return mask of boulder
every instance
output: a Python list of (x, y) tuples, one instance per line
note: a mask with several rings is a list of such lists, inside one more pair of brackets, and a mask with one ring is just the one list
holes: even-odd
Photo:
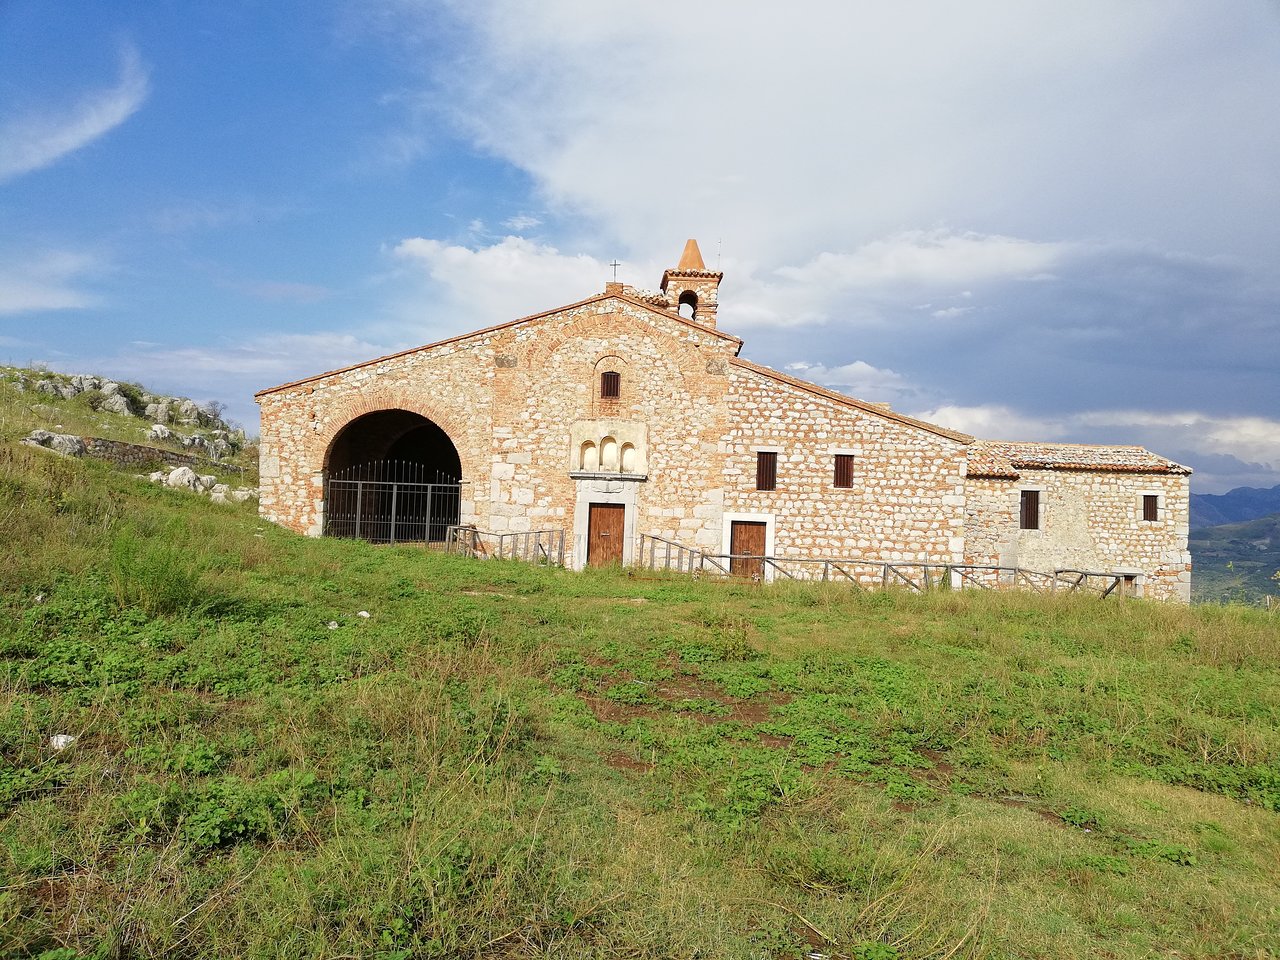
[(182, 488), (196, 490), (200, 488), (200, 478), (190, 467), (180, 466), (171, 471), (166, 479), (166, 485), (172, 488)]
[(86, 447), (83, 439), (78, 436), (60, 434), (54, 435), (49, 444), (49, 448), (64, 455), (76, 457), (83, 456), (86, 452)]
[(163, 440), (171, 438), (173, 435), (169, 428), (160, 423), (154, 423), (150, 428), (148, 436), (153, 440)]
[(35, 382), (35, 391), (59, 397), (60, 393), (57, 384), (50, 380), (44, 379)]
[(211, 490), (217, 485), (217, 478), (213, 475), (199, 475), (198, 480), (201, 488), (206, 491)]
[(228, 455), (233, 452), (233, 447), (225, 440), (220, 438), (213, 440), (209, 447), (209, 453), (215, 459), (221, 460)]
[(119, 414), (130, 415), (132, 410), (126, 397), (122, 394), (116, 393), (105, 398), (98, 409)]
[(145, 416), (157, 422), (168, 422), (171, 418), (171, 409), (167, 400), (161, 400), (148, 403), (145, 408)]
[(147, 478), (150, 482), (163, 484), (167, 482), (169, 472), (165, 470), (158, 470), (149, 474)]
[(86, 447), (83, 440), (78, 436), (66, 434), (57, 434), (38, 429), (31, 432), (22, 442), (32, 446), (39, 446), (67, 456), (79, 457), (86, 453)]
[(111, 381), (104, 381), (99, 389), (106, 396), (113, 396), (119, 394), (121, 389), (118, 383)]
[(231, 498), (237, 502), (244, 502), (250, 499), (258, 499), (258, 490), (255, 488), (238, 488), (231, 493)]
[(215, 484), (210, 491), (210, 500), (217, 503), (225, 503), (229, 502), (230, 487), (226, 484)]

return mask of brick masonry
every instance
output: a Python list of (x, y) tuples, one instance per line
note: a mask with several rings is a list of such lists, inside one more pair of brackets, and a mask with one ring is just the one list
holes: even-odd
[[(696, 267), (665, 275), (673, 294), (682, 289), (670, 278), (691, 275), (698, 284), (701, 312), (683, 319), (674, 300), (611, 282), (601, 295), (545, 313), (264, 391), (257, 396), (262, 412), (261, 511), (266, 518), (303, 534), (318, 535), (323, 527), (325, 471), (333, 449), (358, 434), (372, 456), (395, 439), (379, 435), (379, 412), (406, 410), (440, 426), (456, 448), (463, 481), (461, 520), (498, 533), (561, 528), (572, 537), (571, 561), (580, 567), (585, 560), (589, 503), (622, 503), (626, 506), (627, 559), (637, 534), (654, 534), (711, 552), (727, 552), (734, 519), (767, 523), (769, 552), (781, 558), (847, 558), (880, 562), (1005, 563), (1046, 570), (1069, 567), (1136, 572), (1140, 593), (1184, 600), (1189, 596), (1186, 473), (1128, 472), (1112, 463), (1107, 470), (1008, 470), (1003, 477), (969, 477), (973, 438), (823, 389), (737, 358), (742, 341), (714, 328), (718, 275)], [(1046, 522), (1042, 531), (1018, 530), (1019, 489), (1041, 487)], [(756, 490), (756, 457), (761, 451), (777, 453), (777, 490)], [(835, 455), (854, 456), (853, 487), (834, 487)], [(1161, 496), (1161, 521), (1142, 521), (1141, 494)], [(600, 397), (601, 372), (619, 372), (620, 396)]]

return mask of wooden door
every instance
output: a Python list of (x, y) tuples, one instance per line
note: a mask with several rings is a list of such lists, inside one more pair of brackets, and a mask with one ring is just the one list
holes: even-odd
[(766, 526), (765, 522), (731, 521), (730, 553), (736, 558), (731, 560), (730, 572), (735, 576), (764, 578), (764, 564), (762, 559), (748, 559), (764, 557), (766, 547)]
[(588, 530), (587, 565), (600, 566), (623, 563), (625, 505), (619, 504), (591, 503), (589, 507)]

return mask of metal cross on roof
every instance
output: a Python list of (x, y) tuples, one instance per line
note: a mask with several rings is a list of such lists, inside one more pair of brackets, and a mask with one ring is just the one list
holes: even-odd
[(616, 283), (617, 279), (617, 270), (620, 265), (620, 261), (613, 259), (609, 264), (613, 269), (613, 279)]

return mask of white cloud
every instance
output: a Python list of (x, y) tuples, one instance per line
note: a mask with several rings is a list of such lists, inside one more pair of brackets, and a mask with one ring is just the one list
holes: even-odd
[(776, 275), (796, 283), (817, 286), (827, 290), (879, 288), (906, 285), (918, 290), (972, 284), (995, 279), (1026, 278), (1041, 275), (1071, 251), (1067, 244), (1041, 243), (1005, 236), (988, 236), (970, 232), (960, 233), (938, 228), (903, 232), (868, 242), (851, 253), (822, 253), (803, 266), (780, 268)]
[(788, 364), (784, 369), (798, 377), (832, 388), (849, 395), (874, 402), (893, 402), (903, 397), (913, 395), (917, 392), (901, 375), (892, 370), (877, 368), (860, 359), (853, 362), (830, 368), (820, 363), (798, 362)]
[(538, 311), (573, 302), (603, 291), (605, 281), (610, 275), (608, 266), (589, 256), (561, 254), (556, 248), (509, 235), (492, 245), (473, 248), (420, 237), (403, 239), (392, 251), (397, 259), (411, 265), (430, 286), (425, 307), (423, 291), (416, 291), (405, 309), (420, 316), (445, 314), (454, 333), (508, 321)]
[(46, 167), (62, 157), (83, 147), (114, 129), (138, 110), (148, 95), (149, 85), (147, 74), (136, 51), (131, 46), (122, 50), (120, 76), (114, 87), (84, 95), (72, 105), (60, 109), (29, 113), (0, 122), (0, 182)]
[(943, 405), (911, 414), (916, 418), (947, 427), (985, 439), (1053, 441), (1063, 439), (1067, 433), (1067, 425), (1058, 420), (1024, 414), (1002, 405), (990, 404), (969, 406)]
[[(724, 237), (726, 254), (768, 262), (844, 248), (906, 228), (942, 221), (1020, 236), (1153, 237), (1168, 246), (1193, 248), (1205, 240), (1240, 252), (1275, 248), (1276, 224), (1252, 213), (1272, 192), (1267, 172), (1280, 162), (1280, 137), (1265, 105), (1280, 88), (1274, 16), (1264, 3), (1221, 9), (1188, 2), (1083, 0), (1072, 7), (1043, 0), (869, 6), (800, 0), (781, 18), (773, 10), (717, 0), (691, 6), (681, 0), (654, 0), (584, 16), (580, 0), (493, 1), (443, 5), (456, 56), (419, 59), (431, 73), (431, 101), (478, 149), (521, 168), (551, 207), (587, 218), (650, 258), (673, 236)], [(425, 43), (441, 32), (441, 5), (388, 0), (407, 43)], [(1248, 166), (1245, 176), (1223, 176), (1223, 156)]]
[(944, 320), (955, 319), (973, 311), (974, 307), (950, 307), (932, 311), (931, 316), (935, 318)]
[(13, 260), (10, 265), (0, 265), (0, 315), (92, 307), (101, 303), (97, 296), (80, 288), (79, 283), (84, 277), (103, 269), (100, 260), (92, 255), (71, 251), (48, 251), (37, 255)]

